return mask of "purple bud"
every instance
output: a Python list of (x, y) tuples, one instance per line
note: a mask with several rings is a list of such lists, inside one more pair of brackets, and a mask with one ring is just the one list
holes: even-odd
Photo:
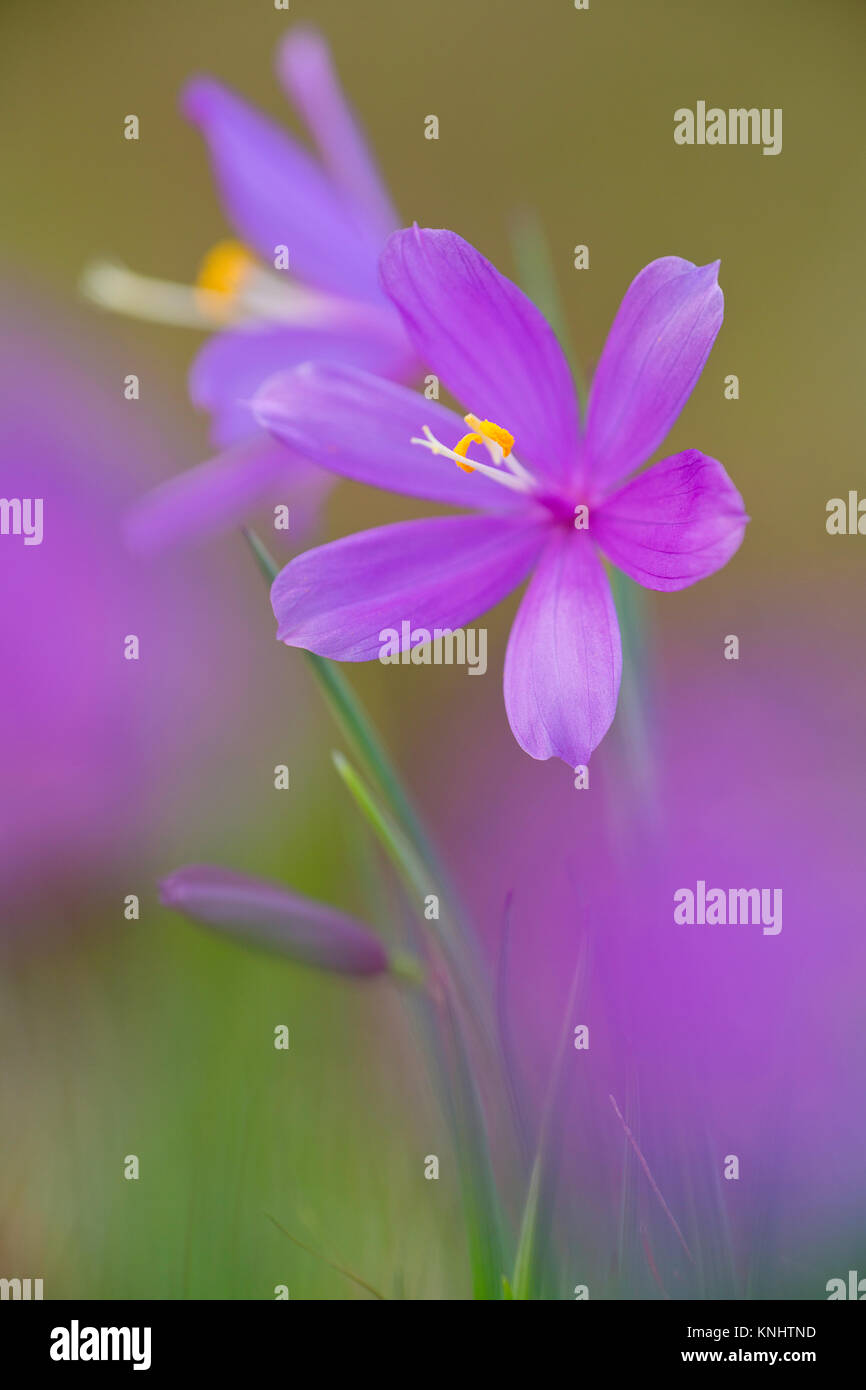
[(389, 970), (389, 959), (383, 944), (366, 926), (332, 908), (289, 891), (278, 884), (208, 865), (190, 865), (180, 869), (160, 884), (160, 901), (196, 922), (285, 955), (304, 964), (339, 973), (355, 975), (378, 975)]

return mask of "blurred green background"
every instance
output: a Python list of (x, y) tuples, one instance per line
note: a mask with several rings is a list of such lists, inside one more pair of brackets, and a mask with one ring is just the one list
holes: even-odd
[[(855, 0), (623, 0), (576, 12), (570, 0), (293, 1), (288, 16), (266, 0), (90, 0), (46, 7), (4, 0), (0, 28), (5, 267), (35, 281), (104, 336), (115, 360), (147, 382), (141, 408), (170, 423), (155, 471), (166, 477), (208, 455), (206, 423), (186, 405), (185, 380), (197, 334), (109, 318), (76, 303), (80, 270), (94, 256), (116, 257), (142, 272), (189, 283), (206, 249), (225, 232), (200, 139), (177, 115), (177, 90), (193, 72), (212, 72), (298, 131), (273, 76), (273, 46), (291, 22), (312, 21), (324, 30), (404, 220), (456, 229), (513, 276), (513, 218), (534, 208), (548, 237), (570, 335), (585, 368), (591, 368), (627, 283), (648, 260), (673, 253), (702, 263), (721, 256), (727, 318), (707, 368), (664, 453), (695, 445), (724, 461), (754, 518), (743, 551), (722, 577), (651, 606), (664, 651), (716, 661), (718, 631), (761, 644), (781, 603), (800, 621), (805, 661), (813, 633), (862, 631), (857, 544), (825, 535), (825, 504), (862, 478), (860, 421), (850, 404), (862, 396), (864, 155), (860, 141), (865, 8)], [(274, 875), (369, 918), (394, 907), (390, 888), (330, 773), (331, 733), (294, 654), (276, 650), (264, 590), (239, 541), (233, 536), (206, 546), (200, 563), (228, 578), (250, 635), (250, 686), (264, 712), (225, 729), (225, 744), (188, 752), (201, 790), (157, 819), (121, 867), (145, 904), (141, 923), (123, 924), (96, 884), (73, 935), (32, 939), (6, 962), (0, 987), (0, 1124), (7, 1138), (0, 1177), (0, 1273), (44, 1277), (47, 1297), (270, 1298), (276, 1283), (308, 1298), (365, 1297), (353, 1284), (285, 1240), (267, 1214), (394, 1297), (465, 1297), (467, 1282), (454, 1183), (424, 1183), (423, 1155), (446, 1152), (445, 1130), (395, 1001), (382, 985), (355, 990), (210, 940), (156, 907), (155, 879), (192, 858)], [(440, 750), (449, 731), (504, 717), (495, 684), (432, 668), (381, 681), (379, 668), (355, 668), (353, 675), (421, 797), (447, 825), (450, 769)], [(754, 148), (680, 148), (673, 143), (673, 111), (697, 103), (784, 108), (784, 149), (775, 159)], [(425, 510), (346, 483), (332, 496), (323, 530), (329, 537)], [(293, 765), (288, 809), (271, 788), (269, 768), (286, 759)], [(488, 620), (495, 672), (514, 601)], [(273, 1024), (291, 1026), (290, 1052), (272, 1050)], [(122, 1181), (124, 1154), (140, 1155), (141, 1181)], [(140, 142), (121, 139), (123, 116), (140, 116)], [(572, 269), (575, 244), (590, 246), (590, 270)], [(739, 375), (741, 399), (723, 399), (726, 374)], [(439, 116), (440, 140), (424, 140), (424, 117)], [(562, 769), (538, 766), (539, 796)]]

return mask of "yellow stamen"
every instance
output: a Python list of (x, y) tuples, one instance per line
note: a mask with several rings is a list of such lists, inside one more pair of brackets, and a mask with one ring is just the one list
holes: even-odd
[[(466, 457), (468, 448), (471, 443), (483, 444), (486, 439), (498, 445), (502, 451), (503, 458), (508, 457), (514, 445), (514, 437), (507, 431), (490, 420), (479, 420), (474, 414), (468, 414), (464, 418), (466, 424), (472, 426), (471, 432), (466, 434), (454, 447), (454, 452)], [(456, 465), (465, 472), (470, 473), (476, 471), (470, 463)]]
[(205, 257), (200, 267), (196, 281), (196, 288), (208, 294), (219, 294), (234, 298), (242, 288), (244, 283), (257, 264), (255, 256), (240, 242), (233, 240), (223, 240), (214, 245)]

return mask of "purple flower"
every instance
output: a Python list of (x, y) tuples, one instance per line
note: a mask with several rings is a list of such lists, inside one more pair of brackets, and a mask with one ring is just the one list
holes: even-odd
[(368, 927), (332, 908), (306, 898), (272, 882), (251, 878), (223, 868), (192, 864), (177, 871), (160, 884), (160, 901), (196, 922), (281, 953), (304, 964), (338, 973), (360, 976), (381, 974), (389, 970), (391, 962), (383, 944)]
[(318, 161), (283, 129), (216, 80), (198, 77), (183, 92), (182, 111), (205, 138), (224, 212), (240, 241), (220, 242), (205, 259), (195, 288), (146, 280), (112, 264), (91, 267), (84, 282), (91, 297), (105, 306), (218, 331), (201, 350), (191, 370), (190, 391), (194, 404), (212, 414), (214, 443), (226, 452), (151, 493), (134, 515), (129, 536), (139, 548), (156, 548), (169, 541), (213, 531), (244, 519), (255, 503), (289, 485), (293, 496), (323, 489), (327, 480), (305, 460), (258, 433), (248, 405), (257, 388), (272, 374), (310, 359), (346, 363), (397, 380), (409, 381), (418, 367), (401, 319), (378, 283), (378, 258), (387, 236), (399, 224), (361, 130), (340, 88), (325, 40), (312, 29), (295, 29), (279, 47), (277, 67), (281, 83), (308, 126), (318, 149)]
[[(291, 32), (278, 51), (278, 74), (288, 94), (305, 119), (317, 143), (322, 162), (317, 162), (286, 132), (218, 82), (207, 78), (192, 80), (183, 93), (182, 109), (205, 138), (224, 212), (248, 251), (217, 250), (203, 274), (212, 289), (234, 299), (246, 322), (214, 337), (199, 354), (190, 379), (193, 402), (215, 414), (215, 442), (231, 444), (254, 428), (248, 402), (257, 387), (272, 373), (309, 360), (343, 361), (389, 377), (404, 378), (411, 374), (415, 361), (400, 319), (378, 283), (378, 259), (385, 241), (399, 223), (359, 128), (338, 84), (325, 41), (314, 32), (303, 30)], [(289, 271), (273, 268), (280, 247), (288, 248)]]
[(355, 368), (310, 364), (267, 381), (254, 401), (257, 420), (277, 438), (334, 471), (383, 488), (477, 509), (477, 514), (403, 523), (353, 535), (298, 556), (278, 576), (271, 594), (280, 640), (338, 660), (363, 661), (379, 655), (383, 629), (401, 629), (403, 619), (426, 630), (464, 626), (534, 573), (509, 636), (503, 687), (509, 723), (521, 747), (537, 760), (558, 756), (573, 766), (586, 763), (613, 720), (622, 670), (619, 628), (602, 555), (643, 586), (667, 592), (682, 588), (722, 568), (740, 545), (747, 519), (741, 498), (719, 462), (693, 449), (673, 456), (624, 481), (664, 440), (700, 375), (724, 316), (716, 263), (701, 268), (673, 256), (652, 262), (633, 281), (616, 317), (596, 372), (585, 424), (581, 424), (568, 366), (552, 330), (532, 302), (465, 241), (449, 231), (412, 228), (392, 235), (380, 263), (384, 287), (401, 313), (417, 352), (450, 392), (472, 412), (463, 421), (446, 407)]

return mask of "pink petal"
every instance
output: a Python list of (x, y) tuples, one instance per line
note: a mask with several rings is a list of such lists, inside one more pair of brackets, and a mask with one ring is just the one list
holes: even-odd
[[(480, 615), (515, 588), (526, 575), (542, 547), (549, 528), (546, 522), (479, 516), (459, 516), (407, 522), (358, 533), (306, 552), (292, 560), (278, 576), (270, 592), (280, 640), (337, 660), (360, 661), (376, 659), (382, 651), (386, 628), (400, 635), (399, 651), (422, 642), (410, 634), (420, 629), (456, 629)], [(410, 641), (403, 640), (403, 623), (409, 623)]]
[(643, 586), (660, 591), (677, 591), (723, 568), (741, 544), (748, 519), (741, 496), (719, 462), (693, 449), (660, 461), (620, 489), (592, 513), (590, 524), (594, 540), (614, 564)]
[(249, 435), (257, 427), (252, 412), (252, 397), (269, 377), (310, 360), (345, 363), (394, 379), (409, 379), (415, 364), (398, 316), (383, 298), (381, 323), (352, 326), (337, 330), (261, 325), (224, 331), (209, 339), (196, 357), (190, 375), (189, 390), (194, 405), (215, 415), (212, 437), (218, 446), (226, 446)]
[(626, 293), (609, 334), (591, 388), (582, 465), (586, 480), (595, 487), (609, 487), (646, 461), (671, 430), (702, 371), (723, 319), (723, 296), (717, 280), (719, 262), (700, 267), (674, 256), (650, 262), (637, 276)]
[(288, 33), (279, 50), (278, 73), (289, 96), (302, 115), (332, 176), (354, 202), (382, 242), (398, 223), (387, 191), (366, 141), (361, 125), (346, 98), (336, 73), (327, 42), (312, 26), (297, 26)]
[(141, 553), (155, 553), (174, 545), (196, 541), (245, 522), (256, 506), (270, 500), (288, 503), (294, 531), (295, 511), (306, 516), (315, 500), (323, 498), (329, 484), (329, 475), (265, 435), (259, 433), (210, 460), (173, 477), (143, 496), (131, 510), (126, 520), (125, 533), (129, 547)]
[(269, 379), (253, 400), (254, 416), (262, 427), (291, 448), (334, 472), (387, 490), (469, 508), (503, 511), (523, 510), (527, 504), (524, 495), (510, 491), (478, 471), (468, 475), (452, 461), (411, 442), (427, 425), (441, 442), (451, 448), (467, 430), (462, 420), (447, 408), (421, 394), (358, 369), (322, 363), (310, 363)]
[(615, 713), (621, 674), (621, 648), (619, 628), (610, 588), (603, 566), (588, 535), (559, 528), (549, 541), (520, 606), (511, 633), (505, 660), (504, 693), (509, 723), (520, 746), (536, 760), (558, 756), (571, 766), (585, 765), (610, 726)]
[(287, 245), (292, 273), (315, 286), (352, 296), (376, 298), (380, 293), (376, 275), (376, 260), (382, 243), (367, 228), (361, 227), (355, 209), (308, 153), (283, 129), (231, 91), (212, 79), (200, 78), (189, 83), (183, 95), (183, 113), (199, 127), (207, 143), (226, 215), (242, 240), (253, 246), (268, 265), (273, 265), (276, 246)]
[(552, 482), (567, 480), (573, 473), (579, 447), (577, 402), (568, 365), (552, 329), (530, 299), (468, 243), (451, 231), (422, 229), (415, 227), (395, 233), (388, 241), (381, 260), (382, 282), (403, 316), (419, 357), (469, 412), (493, 421), (515, 436), (514, 454), (538, 475)]

